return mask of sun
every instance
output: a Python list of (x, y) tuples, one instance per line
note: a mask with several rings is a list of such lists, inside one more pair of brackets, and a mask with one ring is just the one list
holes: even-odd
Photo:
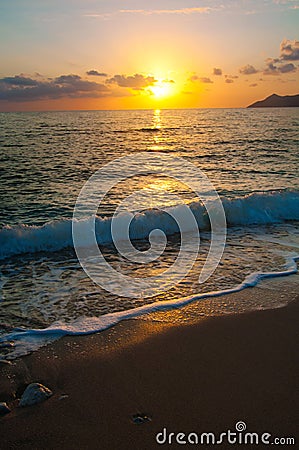
[(171, 93), (170, 92), (169, 86), (168, 86), (165, 84), (156, 84), (158, 85), (151, 86), (150, 90), (155, 97), (160, 98), (167, 96)]
[(171, 83), (168, 81), (160, 81), (158, 80), (155, 85), (150, 86), (149, 91), (154, 97), (158, 99), (162, 98), (167, 97), (173, 94), (173, 91)]

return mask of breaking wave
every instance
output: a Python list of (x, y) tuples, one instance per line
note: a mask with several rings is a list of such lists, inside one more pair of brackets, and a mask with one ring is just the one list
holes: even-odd
[[(224, 197), (222, 199), (228, 227), (272, 224), (295, 220), (299, 220), (299, 191), (270, 191), (261, 193), (253, 193), (249, 195), (232, 199)], [(27, 253), (46, 252), (56, 251), (73, 246), (72, 237), (72, 219), (63, 219), (65, 220), (50, 221), (41, 226), (27, 225), (4, 226), (0, 231), (0, 260), (13, 256)], [(166, 213), (182, 206), (179, 205), (167, 208), (163, 211), (156, 209), (149, 209), (139, 213), (131, 214), (132, 219), (130, 229), (130, 239), (142, 239), (147, 238), (152, 230), (157, 228), (162, 230), (167, 236), (179, 232), (178, 226), (172, 217)], [(112, 243), (111, 228), (111, 217), (96, 217), (96, 233), (98, 244), (103, 245)], [(209, 230), (209, 219), (205, 208), (202, 203), (200, 201), (189, 204), (201, 231)], [(82, 230), (86, 229), (89, 218), (82, 222)], [(116, 220), (123, 220), (121, 214)]]

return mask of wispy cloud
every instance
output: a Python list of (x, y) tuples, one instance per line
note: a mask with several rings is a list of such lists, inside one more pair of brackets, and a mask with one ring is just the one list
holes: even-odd
[(294, 3), (298, 3), (298, 0), (273, 0), (274, 5), (275, 4), (286, 5), (293, 5)]
[(95, 12), (83, 14), (83, 17), (99, 19), (107, 19), (117, 15), (142, 15), (146, 16), (155, 15), (183, 15), (200, 14), (204, 14), (216, 9), (208, 6), (202, 7), (194, 7), (174, 9), (122, 9), (111, 12), (103, 13), (99, 13)]
[(294, 3), (298, 3), (298, 0), (272, 0), (274, 4), (286, 7), (288, 9), (298, 9), (299, 7), (299, 6), (295, 5), (294, 4)]
[(95, 19), (106, 19), (110, 17), (116, 13), (85, 13), (87, 14), (83, 14), (83, 17)]
[(275, 5), (276, 5), (280, 12), (288, 12), (291, 10), (297, 10), (299, 9), (298, 0), (272, 0)]
[(232, 13), (236, 13), (243, 15), (252, 15), (257, 14), (260, 12), (262, 5), (262, 1), (256, 4), (257, 9), (246, 9), (244, 5), (237, 2), (228, 0), (225, 2), (214, 2), (211, 0), (205, 2), (210, 4), (208, 5), (195, 7), (169, 8), (150, 8), (120, 9), (104, 13), (93, 11), (83, 14), (83, 17), (101, 19), (107, 19), (122, 15), (141, 15), (145, 16), (164, 15), (178, 15), (185, 16), (189, 15), (206, 14), (213, 12)]
[(138, 14), (149, 15), (170, 14), (180, 14), (187, 15), (197, 13), (195, 14), (200, 14), (209, 12), (213, 8), (207, 7), (189, 7), (191, 8), (169, 9), (125, 9), (119, 10), (119, 13), (128, 14)]

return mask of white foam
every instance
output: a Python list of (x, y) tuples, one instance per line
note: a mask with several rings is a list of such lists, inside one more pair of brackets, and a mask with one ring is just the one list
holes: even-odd
[(47, 344), (67, 335), (77, 336), (97, 333), (109, 328), (124, 320), (135, 318), (147, 314), (157, 311), (176, 309), (186, 305), (192, 302), (214, 297), (219, 297), (224, 295), (238, 292), (248, 287), (255, 287), (262, 279), (286, 276), (297, 273), (297, 266), (296, 261), (299, 260), (299, 255), (287, 257), (285, 265), (285, 270), (277, 272), (256, 272), (246, 276), (243, 282), (233, 288), (190, 296), (179, 299), (168, 301), (161, 301), (147, 305), (124, 311), (103, 315), (99, 317), (82, 317), (70, 323), (56, 322), (44, 329), (17, 329), (0, 339), (0, 342), (14, 341), (14, 348), (7, 358), (14, 359), (29, 353)]
[[(255, 193), (234, 199), (222, 198), (223, 205), (225, 210), (228, 226), (245, 226), (257, 224), (267, 224), (282, 223), (289, 220), (299, 220), (299, 191), (270, 191), (263, 193)], [(72, 247), (72, 231), (71, 220), (66, 219), (49, 222), (41, 226), (20, 225), (3, 227), (0, 231), (0, 259), (26, 253), (45, 252), (57, 251), (65, 248)], [(147, 238), (152, 229), (159, 228), (168, 236), (179, 231), (175, 222), (170, 216), (157, 209), (150, 209), (141, 213), (135, 214), (130, 227), (130, 235), (132, 239), (140, 239)], [(112, 242), (111, 233), (111, 218), (98, 217), (96, 221), (96, 231), (98, 244), (108, 244)], [(199, 202), (193, 202), (190, 206), (201, 231), (208, 230), (209, 222), (204, 206)], [(90, 226), (89, 220), (82, 221), (82, 236), (84, 236), (84, 228)], [(167, 209), (170, 210), (182, 207), (179, 205)]]

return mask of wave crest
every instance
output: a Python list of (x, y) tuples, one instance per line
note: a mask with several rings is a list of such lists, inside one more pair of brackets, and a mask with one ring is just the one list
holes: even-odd
[[(253, 193), (246, 196), (231, 199), (223, 197), (222, 200), (226, 215), (228, 227), (241, 226), (247, 226), (259, 224), (269, 224), (282, 223), (286, 221), (299, 220), (299, 191), (271, 191), (264, 193)], [(73, 246), (72, 237), (72, 219), (66, 219), (48, 222), (41, 226), (27, 225), (5, 226), (0, 231), (0, 259), (26, 253), (47, 252), (52, 252)], [(168, 213), (155, 209), (150, 209), (133, 215), (130, 230), (131, 239), (145, 239), (153, 229), (160, 228), (167, 236), (179, 231), (177, 224)], [(98, 243), (104, 245), (112, 242), (111, 231), (111, 218), (103, 217), (96, 217), (96, 232)], [(204, 206), (198, 201), (189, 205), (195, 217), (200, 230), (209, 230), (209, 220)], [(164, 209), (170, 211), (175, 208), (180, 208), (180, 205)], [(82, 225), (83, 231), (88, 223), (87, 218)], [(123, 220), (120, 216), (117, 220)]]

